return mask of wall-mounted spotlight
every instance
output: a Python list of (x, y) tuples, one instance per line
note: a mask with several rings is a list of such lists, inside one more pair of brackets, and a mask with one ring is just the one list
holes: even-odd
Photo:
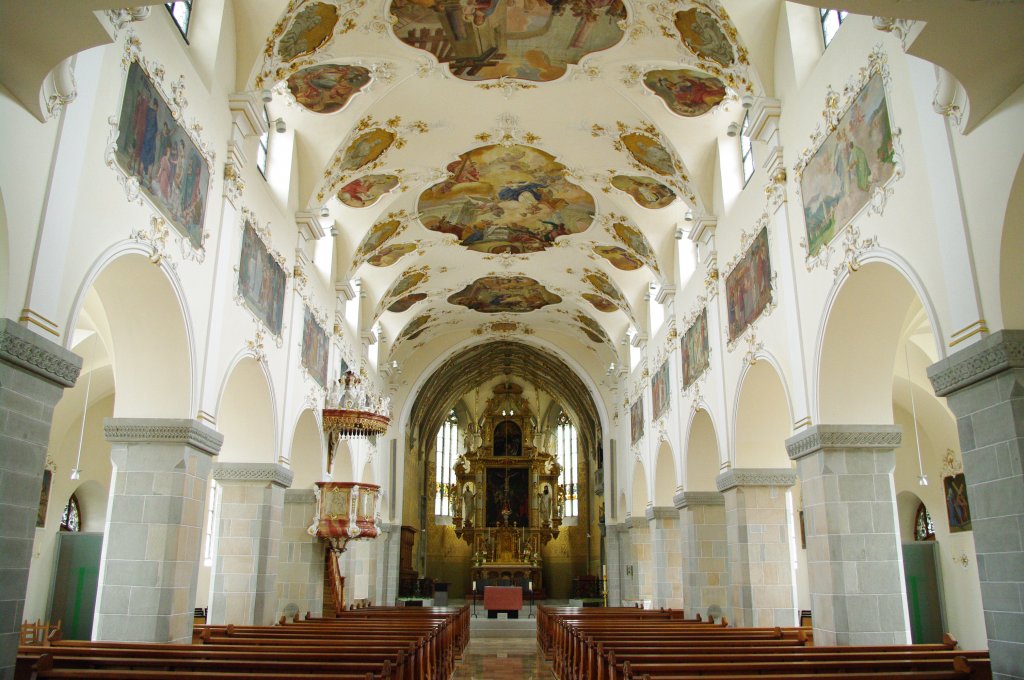
[(731, 138), (736, 137), (740, 131), (740, 127), (739, 123), (735, 122), (730, 122), (727, 128), (727, 136)]
[(688, 222), (692, 222), (694, 217), (693, 212), (692, 210), (687, 210), (684, 215), (684, 220)]
[(271, 90), (267, 89), (262, 89), (260, 92), (260, 98), (263, 103), (267, 104), (271, 102), (273, 98), (273, 94)]
[(274, 121), (274, 128), (277, 133), (284, 133), (286, 130), (286, 126), (283, 118), (279, 118)]
[(326, 218), (330, 217), (330, 213), (329, 209), (325, 206), (322, 206), (320, 210), (320, 217), (322, 218)]
[(754, 97), (748, 93), (741, 96), (740, 101), (741, 105), (744, 110), (748, 110), (752, 108), (754, 101)]

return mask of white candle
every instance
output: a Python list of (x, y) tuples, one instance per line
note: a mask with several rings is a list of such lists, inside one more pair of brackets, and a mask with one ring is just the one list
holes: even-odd
[(472, 581), (472, 590), (475, 594), (476, 591), (476, 580)]

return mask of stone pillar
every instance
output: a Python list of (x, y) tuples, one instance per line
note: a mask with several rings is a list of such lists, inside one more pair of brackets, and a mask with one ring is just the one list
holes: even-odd
[(628, 535), (627, 528), (622, 524), (605, 524), (605, 538), (607, 606), (620, 606), (623, 598), (623, 585), (625, 566), (621, 559), (621, 550), (620, 543), (623, 536)]
[(791, 469), (731, 469), (719, 475), (715, 483), (724, 496), (728, 546), (729, 579), (728, 616), (732, 625), (739, 626), (796, 626), (795, 587), (792, 571), (793, 565), (786, 512), (786, 490), (796, 482), (796, 472)]
[(292, 481), (292, 472), (281, 465), (270, 463), (222, 463), (214, 466), (213, 477), (221, 487), (219, 509), (214, 520), (217, 527), (208, 618), (210, 624), (269, 625), (274, 622), (276, 600), (276, 582), (282, 532), (282, 521), (285, 491)]
[(630, 517), (628, 521), (633, 570), (633, 578), (636, 585), (635, 599), (645, 602), (650, 602), (653, 598), (653, 562), (651, 548), (650, 528), (646, 516)]
[(997, 680), (1024, 679), (1024, 471), (1024, 331), (1003, 329), (951, 355), (927, 369), (936, 395), (947, 397), (947, 403), (956, 416), (966, 481), (993, 675)]
[(377, 571), (376, 588), (374, 602), (379, 605), (395, 605), (398, 595), (400, 532), (400, 525), (384, 523), (377, 521), (379, 536), (375, 539), (377, 554)]
[(646, 516), (648, 521), (653, 562), (653, 594), (652, 603), (655, 608), (668, 608), (681, 609), (683, 605), (683, 570), (678, 510), (673, 507), (652, 507), (647, 509)]
[(705, 619), (710, 615), (717, 619), (722, 616), (727, 605), (728, 593), (728, 547), (725, 516), (725, 502), (723, 494), (718, 492), (683, 492), (676, 495), (673, 500), (679, 511), (682, 560), (684, 576), (684, 606), (689, 619), (699, 612)]
[(895, 451), (901, 440), (900, 427), (893, 425), (815, 425), (786, 440), (789, 457), (797, 462), (804, 504), (804, 519), (815, 644), (825, 645), (857, 645), (910, 644), (910, 639), (893, 476)]
[(284, 615), (290, 617), (297, 613), (303, 617), (307, 611), (318, 617), (323, 611), (323, 593), (325, 561), (323, 543), (306, 531), (312, 523), (316, 507), (315, 495), (313, 489), (286, 489), (284, 495), (278, 574), (276, 581), (277, 603), (276, 616)]
[(204, 508), (212, 459), (220, 449), (224, 436), (195, 419), (139, 419), (117, 418), (104, 421), (104, 435), (112, 444), (111, 457), (114, 467), (102, 551), (93, 634), (95, 640), (185, 643), (191, 642), (198, 573), (203, 543)]
[(620, 526), (619, 539), (619, 553), (620, 601), (622, 605), (629, 606), (639, 599), (638, 570), (632, 541), (633, 537), (631, 517), (627, 517)]
[(62, 396), (64, 388), (73, 386), (78, 377), (82, 362), (78, 356), (9, 319), (0, 319), (0, 519), (0, 643), (0, 678), (6, 679), (12, 677), (28, 579), (44, 468), (54, 407)]

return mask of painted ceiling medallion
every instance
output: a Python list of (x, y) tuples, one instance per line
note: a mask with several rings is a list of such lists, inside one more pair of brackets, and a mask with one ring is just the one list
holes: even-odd
[(377, 223), (372, 226), (359, 245), (353, 258), (358, 262), (362, 261), (396, 234), (402, 228), (402, 222), (398, 219), (390, 219)]
[(522, 254), (541, 251), (553, 245), (557, 237), (585, 231), (591, 225), (595, 211), (595, 201), (589, 192), (567, 180), (565, 167), (548, 154), (533, 147), (515, 144), (507, 146), (493, 145), (479, 147), (463, 154), (448, 166), (449, 177), (421, 193), (418, 209), (421, 221), (427, 229), (456, 236), (462, 246), (477, 252)]
[(403, 297), (394, 302), (387, 309), (389, 312), (400, 313), (408, 310), (415, 304), (427, 298), (429, 296), (425, 293), (414, 293)]
[(397, 37), (406, 44), (429, 52), (448, 67), (453, 75), (469, 81), (489, 80), (507, 77), (540, 82), (554, 80), (566, 72), (569, 64), (576, 64), (588, 54), (606, 49), (618, 43), (624, 35), (618, 23), (628, 16), (622, 0), (473, 0), (460, 2), (451, 0), (393, 0), (391, 7)]
[(607, 260), (618, 269), (625, 271), (632, 271), (641, 268), (644, 264), (644, 262), (625, 249), (615, 246), (594, 246), (594, 252)]
[(712, 14), (704, 10), (694, 8), (686, 11), (680, 11), (676, 13), (674, 23), (684, 45), (693, 53), (703, 58), (712, 60), (725, 67), (733, 65), (735, 61), (735, 54), (733, 48), (721, 26), (718, 19)]
[(586, 315), (581, 312), (576, 314), (575, 318), (580, 325), (580, 327), (590, 340), (599, 344), (610, 341), (607, 334), (601, 325), (597, 321)]
[(277, 54), (286, 61), (291, 61), (314, 52), (326, 43), (331, 37), (339, 19), (337, 7), (328, 3), (316, 2), (302, 8), (295, 16), (291, 23), (278, 42)]
[(586, 269), (585, 272), (584, 280), (592, 286), (595, 291), (606, 298), (610, 299), (615, 302), (624, 309), (627, 307), (624, 297), (615, 284), (611, 281), (607, 275), (600, 271)]
[(599, 311), (609, 313), (617, 311), (618, 307), (615, 303), (602, 297), (601, 296), (589, 293), (583, 293), (582, 297), (589, 302)]
[(719, 79), (697, 71), (686, 69), (673, 70), (659, 69), (646, 72), (643, 81), (645, 86), (661, 98), (672, 112), (682, 117), (696, 117), (708, 112), (720, 103), (726, 96), (725, 84)]
[(367, 259), (367, 263), (376, 267), (387, 267), (393, 265), (406, 255), (416, 250), (417, 246), (413, 243), (399, 243), (385, 246), (381, 248), (373, 255)]
[(426, 293), (413, 293), (412, 291), (429, 280), (429, 275), (425, 268), (415, 269), (410, 268), (405, 271), (395, 282), (381, 300), (380, 307), (389, 311), (397, 313), (406, 311), (414, 304), (426, 298)]
[(638, 163), (663, 176), (672, 176), (675, 172), (675, 165), (671, 155), (660, 142), (647, 135), (635, 132), (621, 135), (620, 140), (630, 154)]
[(653, 249), (640, 230), (624, 222), (618, 221), (612, 225), (612, 231), (615, 236), (625, 247), (651, 267), (655, 272), (659, 271)]
[(371, 174), (351, 181), (340, 189), (337, 195), (339, 201), (347, 206), (355, 208), (362, 208), (371, 206), (381, 197), (399, 185), (400, 180), (396, 175), (386, 174)]
[(670, 205), (676, 198), (675, 192), (669, 187), (652, 178), (641, 176), (615, 175), (611, 181), (612, 186), (628, 194), (642, 207), (650, 209), (659, 209)]
[(425, 331), (427, 326), (433, 318), (432, 314), (427, 313), (418, 316), (408, 323), (401, 332), (397, 341), (396, 339), (396, 344), (401, 341), (414, 340), (418, 337)]
[(397, 137), (393, 132), (380, 128), (374, 128), (364, 133), (355, 139), (346, 150), (338, 169), (343, 172), (349, 172), (357, 170), (376, 160), (391, 147)]
[(473, 310), (485, 313), (523, 313), (533, 311), (552, 304), (560, 303), (563, 298), (548, 290), (534, 279), (523, 276), (502, 277), (497, 275), (478, 279), (448, 298), (448, 303), (464, 306)]
[(329, 114), (342, 110), (351, 98), (371, 81), (370, 71), (362, 66), (331, 64), (323, 64), (299, 70), (287, 79), (287, 86), (298, 104), (315, 113)]

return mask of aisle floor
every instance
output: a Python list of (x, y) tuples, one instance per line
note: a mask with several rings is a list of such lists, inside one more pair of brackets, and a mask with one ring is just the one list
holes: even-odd
[(510, 639), (490, 638), (470, 639), (463, 661), (457, 664), (453, 680), (550, 680), (554, 678), (550, 666), (542, 657), (535, 638), (514, 638)]

